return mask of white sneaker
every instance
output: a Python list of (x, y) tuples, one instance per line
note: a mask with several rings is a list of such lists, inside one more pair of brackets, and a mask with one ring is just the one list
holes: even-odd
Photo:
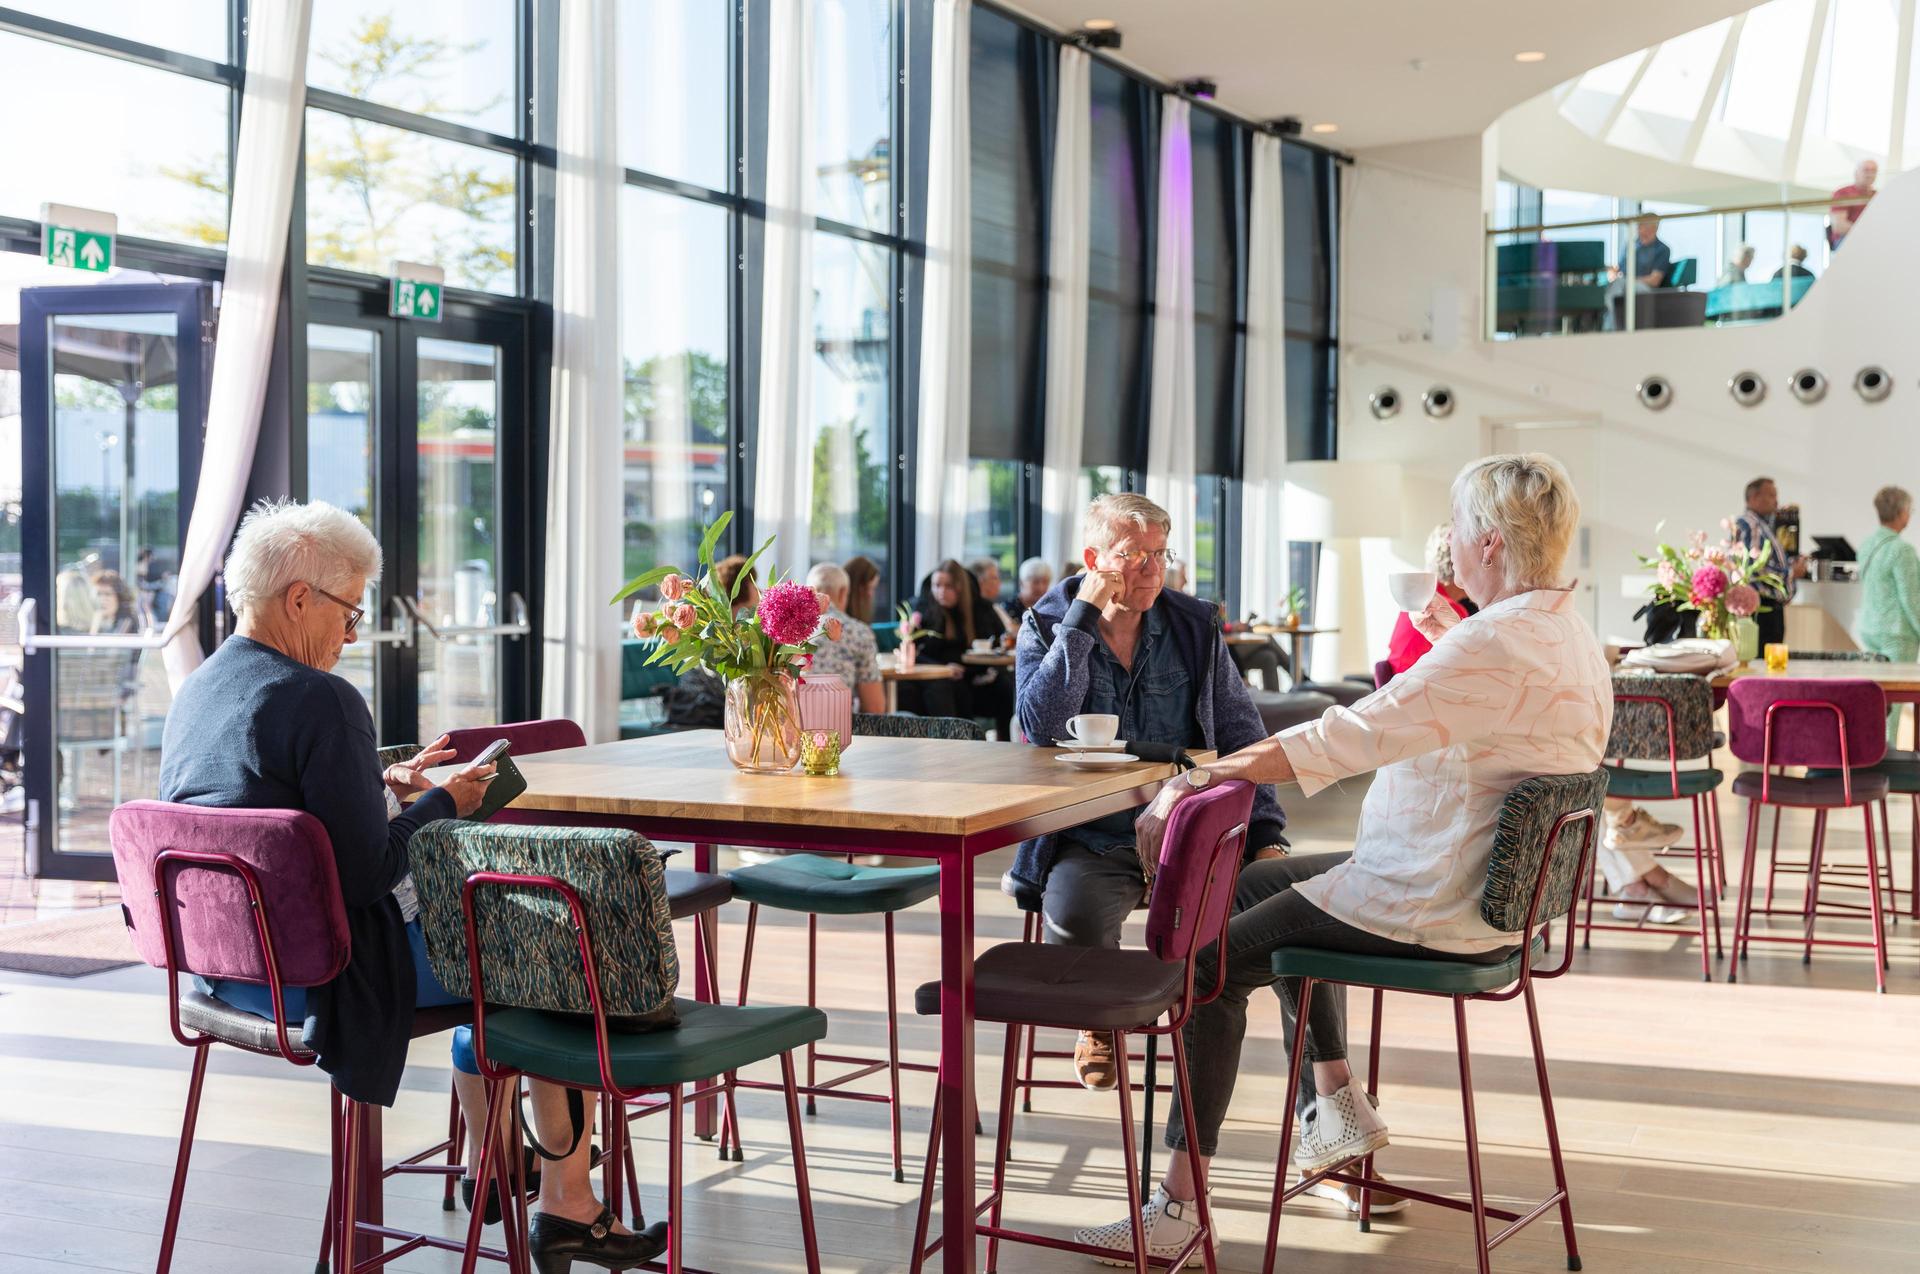
[(1389, 1144), (1388, 1128), (1377, 1112), (1377, 1100), (1369, 1096), (1356, 1078), (1332, 1095), (1316, 1095), (1315, 1107), (1302, 1118), (1299, 1137), (1293, 1156), (1293, 1164), (1304, 1173), (1316, 1172), (1375, 1151)]
[[(1333, 1202), (1345, 1209), (1349, 1215), (1358, 1216), (1360, 1212), (1360, 1189), (1341, 1182), (1324, 1179), (1309, 1187), (1307, 1193)], [(1374, 1189), (1370, 1210), (1370, 1216), (1388, 1215), (1406, 1210), (1410, 1203), (1409, 1199), (1386, 1190)]]
[(1644, 917), (1646, 923), (1661, 925), (1671, 925), (1680, 923), (1688, 918), (1688, 912), (1676, 908), (1658, 904), (1649, 904), (1621, 902), (1614, 906), (1612, 914), (1615, 920), (1639, 924)]
[(1635, 807), (1633, 814), (1617, 817), (1609, 813), (1605, 821), (1604, 842), (1607, 849), (1618, 851), (1655, 851), (1669, 848), (1681, 839), (1682, 831), (1676, 825), (1656, 823), (1639, 808)]
[[(1140, 1212), (1150, 1258), (1171, 1259), (1190, 1243), (1199, 1228), (1199, 1209), (1196, 1201), (1181, 1202), (1170, 1199), (1163, 1186), (1158, 1186)], [(1127, 1218), (1101, 1226), (1075, 1230), (1074, 1239), (1078, 1243), (1105, 1248), (1117, 1253), (1116, 1258), (1094, 1257), (1099, 1264), (1118, 1267), (1133, 1267), (1132, 1228)]]
[(1676, 842), (1684, 833), (1680, 825), (1659, 821), (1650, 814), (1645, 807), (1635, 805), (1626, 825), (1640, 830), (1650, 836), (1671, 837)]

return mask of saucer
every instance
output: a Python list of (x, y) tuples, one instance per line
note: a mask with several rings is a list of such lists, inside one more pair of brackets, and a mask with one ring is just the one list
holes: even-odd
[(1058, 760), (1085, 768), (1105, 768), (1138, 762), (1140, 758), (1127, 753), (1106, 751), (1080, 751), (1064, 753), (1058, 756)]
[(1066, 739), (1055, 739), (1055, 746), (1078, 752), (1124, 751), (1127, 741), (1117, 739), (1107, 744), (1098, 744)]

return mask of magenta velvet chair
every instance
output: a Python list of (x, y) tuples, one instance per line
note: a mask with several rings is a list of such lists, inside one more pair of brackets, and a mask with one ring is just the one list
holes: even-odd
[[(1886, 949), (1875, 805), (1884, 806), (1889, 788), (1887, 776), (1867, 771), (1885, 756), (1885, 695), (1872, 680), (1742, 677), (1729, 686), (1727, 704), (1731, 750), (1740, 760), (1763, 767), (1737, 776), (1732, 786), (1733, 797), (1748, 801), (1748, 820), (1729, 982), (1735, 981), (1754, 941), (1799, 944), (1808, 962), (1816, 945), (1872, 949), (1877, 990), (1885, 991)], [(1814, 810), (1814, 828), (1806, 900), (1800, 908), (1755, 907), (1753, 899), (1760, 812), (1763, 805)], [(1815, 922), (1821, 916), (1861, 919), (1859, 904), (1821, 903), (1819, 892), (1829, 811), (1859, 809), (1863, 818), (1869, 902), (1864, 909), (1872, 930), (1872, 941), (1815, 936)], [(1796, 915), (1804, 923), (1801, 936), (1752, 932), (1754, 915)], [(1807, 767), (1834, 772), (1797, 778), (1778, 772), (1787, 767)]]
[[(216, 1042), (304, 1067), (319, 1059), (286, 1029), (284, 990), (324, 985), (344, 970), (350, 955), (349, 931), (330, 841), (320, 820), (302, 811), (223, 809), (141, 800), (122, 805), (110, 817), (110, 838), (130, 935), (139, 958), (167, 974), (170, 1030), (181, 1044), (196, 1050), (156, 1271), (165, 1274), (170, 1269), (210, 1046)], [(330, 1089), (332, 1136), (330, 1196), (320, 1267), (326, 1268), (328, 1251), (360, 1254), (361, 1262), (341, 1261), (342, 1271), (363, 1267), (385, 1238), (457, 1252), (465, 1247), (434, 1236), (407, 1234), (359, 1221), (355, 1208), (369, 1151), (361, 1143), (365, 1108)], [(182, 974), (267, 985), (275, 1012), (271, 1021), (195, 990), (181, 991)], [(443, 1032), (472, 1019), (467, 1005), (421, 1010), (414, 1017), (414, 1038)], [(409, 1170), (436, 1173), (461, 1171), (418, 1162), (451, 1148), (445, 1142), (379, 1175)], [(490, 1249), (482, 1254), (505, 1261), (505, 1253)]]
[[(1145, 950), (1059, 947), (1023, 942), (1000, 943), (975, 959), (976, 1020), (1007, 1024), (991, 1190), (976, 1209), (989, 1211), (978, 1232), (989, 1240), (984, 1269), (995, 1270), (998, 1244), (1004, 1240), (1112, 1258), (1113, 1252), (1001, 1226), (1021, 1034), (1042, 1026), (1074, 1030), (1111, 1030), (1116, 1034), (1117, 1088), (1129, 1214), (1133, 1221), (1133, 1265), (1142, 1274), (1149, 1268), (1136, 1155), (1127, 1035), (1171, 1035), (1175, 1077), (1183, 1111), (1193, 1110), (1183, 1029), (1194, 1007), (1216, 998), (1224, 986), (1224, 961), (1212, 987), (1195, 987), (1197, 954), (1223, 938), (1231, 913), (1255, 789), (1234, 780), (1180, 802), (1169, 821), (1148, 910)], [(941, 1134), (941, 1096), (936, 1086), (931, 1135), (920, 1196), (911, 1267), (916, 1274), (941, 1243), (926, 1244)], [(1151, 1263), (1176, 1268), (1198, 1254), (1210, 1272), (1217, 1262), (1204, 1164), (1190, 1138), (1188, 1152), (1198, 1188), (1200, 1230), (1176, 1259)], [(939, 1013), (940, 985), (936, 980), (916, 989), (916, 1010), (925, 1016)]]

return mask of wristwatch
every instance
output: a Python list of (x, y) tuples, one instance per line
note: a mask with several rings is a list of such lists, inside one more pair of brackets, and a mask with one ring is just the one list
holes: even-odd
[(1212, 777), (1209, 771), (1200, 767), (1195, 767), (1185, 772), (1184, 776), (1190, 788), (1196, 791), (1205, 789), (1211, 781)]

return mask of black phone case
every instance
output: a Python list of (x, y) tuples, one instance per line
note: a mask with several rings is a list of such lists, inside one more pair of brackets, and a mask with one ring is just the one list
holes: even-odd
[(495, 761), (496, 773), (488, 788), (481, 804), (474, 812), (466, 817), (468, 821), (486, 821), (527, 790), (527, 782), (508, 751), (501, 754)]

